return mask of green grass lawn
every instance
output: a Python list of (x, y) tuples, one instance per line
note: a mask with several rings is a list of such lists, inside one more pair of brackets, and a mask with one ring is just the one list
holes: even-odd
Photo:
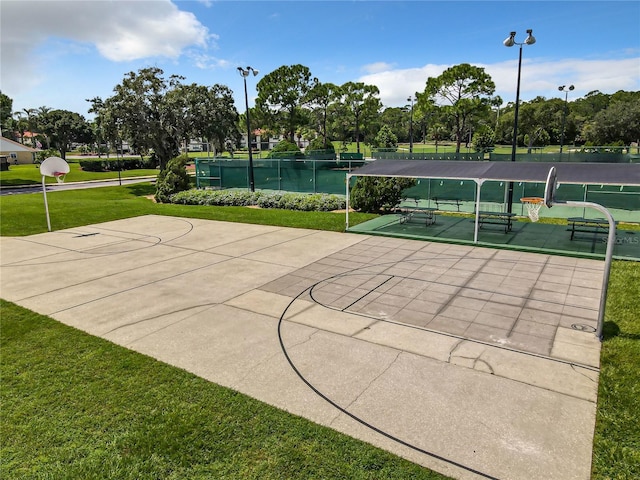
[[(155, 188), (150, 182), (119, 187), (106, 187), (68, 191), (47, 192), (52, 229), (57, 230), (149, 214), (168, 215), (235, 222), (283, 226), (289, 227), (336, 231), (345, 231), (345, 214), (322, 212), (310, 212), (248, 208), (240, 207), (189, 206), (166, 204), (157, 204), (147, 197), (155, 194)], [(8, 195), (0, 197), (0, 236), (19, 236), (47, 232), (47, 226), (42, 192), (30, 194)], [(376, 217), (371, 214), (354, 213), (349, 215), (351, 225)]]
[[(443, 478), (372, 447), (207, 382), (185, 372), (85, 334), (4, 301), (1, 316), (0, 398), (1, 478)], [(603, 343), (593, 461), (593, 479), (640, 479), (640, 263), (615, 261), (612, 270)], [(344, 231), (344, 215), (324, 212), (298, 212), (231, 207), (159, 205), (145, 197), (155, 192), (150, 184), (48, 193), (52, 225), (55, 230), (147, 214), (153, 214), (340, 231)], [(26, 235), (47, 231), (41, 193), (0, 197), (0, 233), (5, 236)], [(353, 225), (374, 217), (366, 214), (349, 215)]]
[[(0, 172), (0, 185), (4, 187), (26, 185), (41, 184), (42, 178), (38, 165), (11, 165), (8, 171), (4, 171)], [(87, 172), (80, 169), (80, 164), (69, 161), (70, 171), (65, 178), (64, 182), (73, 182), (116, 179), (118, 178), (118, 172)], [(159, 170), (151, 169), (139, 169), (137, 170), (127, 170), (120, 172), (121, 178), (126, 178), (144, 176), (157, 176)], [(57, 183), (55, 178), (45, 177), (46, 183)]]
[(2, 328), (0, 332), (2, 351), (1, 373), (2, 377), (0, 431), (2, 439), (0, 477), (6, 479), (212, 479), (223, 478), (246, 479), (321, 478), (344, 479), (442, 479), (446, 478), (382, 450), (202, 379), (194, 375), (71, 328), (8, 302), (2, 302)]

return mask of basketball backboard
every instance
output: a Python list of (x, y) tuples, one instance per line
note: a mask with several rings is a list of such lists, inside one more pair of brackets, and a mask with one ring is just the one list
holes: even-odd
[(40, 172), (43, 176), (54, 177), (58, 177), (62, 175), (66, 175), (70, 170), (68, 163), (63, 159), (59, 157), (48, 157), (41, 163), (40, 168)]
[(556, 169), (553, 165), (549, 171), (547, 178), (545, 189), (544, 198), (544, 202), (547, 207), (552, 207), (555, 201), (555, 195), (557, 187), (557, 176)]

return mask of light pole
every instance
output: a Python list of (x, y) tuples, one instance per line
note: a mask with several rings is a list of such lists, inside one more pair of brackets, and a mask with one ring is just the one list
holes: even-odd
[[(507, 39), (502, 42), (507, 47), (511, 47), (515, 45), (519, 45), (519, 55), (517, 81), (514, 122), (512, 148), (511, 161), (516, 162), (517, 135), (519, 106), (522, 54), (522, 48), (524, 44), (533, 45), (536, 41), (532, 34), (532, 28), (526, 31), (528, 35), (524, 42), (519, 43), (515, 41), (516, 32), (512, 31)], [(513, 182), (509, 182), (508, 201), (508, 207), (507, 212), (512, 214), (513, 192)]]
[(251, 141), (251, 133), (249, 111), (246, 79), (249, 75), (251, 71), (255, 77), (259, 72), (248, 65), (245, 70), (241, 67), (237, 67), (238, 72), (243, 78), (246, 109), (247, 140), (249, 156), (249, 173), (248, 171), (249, 188), (251, 192), (255, 191), (252, 150)]
[(566, 120), (568, 105), (568, 92), (574, 90), (574, 85), (570, 85), (567, 90), (566, 85), (558, 86), (558, 90), (562, 92), (563, 90), (565, 93), (565, 102), (563, 116), (560, 144), (560, 160), (562, 157), (564, 139)]
[(410, 153), (413, 153), (413, 111), (415, 98), (411, 95), (407, 100), (410, 104)]

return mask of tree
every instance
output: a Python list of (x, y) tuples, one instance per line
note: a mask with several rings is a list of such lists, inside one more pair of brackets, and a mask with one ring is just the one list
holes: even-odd
[(492, 96), (495, 90), (495, 85), (490, 76), (486, 74), (483, 68), (464, 63), (447, 69), (438, 77), (428, 77), (424, 92), (417, 94), (418, 104), (445, 102), (449, 104), (443, 107), (445, 113), (453, 119), (456, 139), (456, 153), (460, 153), (460, 146), (464, 137), (471, 127), (470, 123), (472, 118), (480, 118), (489, 115), (491, 105), (497, 102)]
[(472, 141), (475, 151), (483, 153), (492, 150), (495, 144), (495, 138), (493, 130), (491, 127), (484, 125), (479, 128), (474, 132)]
[(36, 109), (36, 125), (39, 130), (39, 134), (43, 139), (47, 149), (51, 148), (51, 144), (50, 140), (48, 136), (44, 130), (44, 126), (46, 123), (46, 117), (48, 113), (53, 109), (51, 107), (42, 106)]
[(189, 156), (185, 155), (171, 159), (167, 164), (166, 168), (160, 171), (158, 175), (156, 192), (155, 197), (158, 202), (169, 203), (172, 195), (181, 191), (189, 190), (191, 187), (190, 178), (186, 171), (186, 164)]
[(307, 111), (303, 110), (303, 105), (309, 101), (309, 93), (313, 86), (310, 70), (305, 66), (297, 64), (290, 66), (282, 66), (262, 78), (257, 85), (258, 96), (256, 100), (256, 105), (262, 112), (267, 122), (267, 127), (274, 128), (281, 130), (291, 142), (295, 142), (295, 133), (298, 128), (308, 122)]
[(177, 82), (174, 88), (167, 90), (165, 98), (167, 103), (167, 107), (173, 111), (174, 123), (177, 138), (186, 152), (191, 139), (196, 135), (198, 124), (202, 116), (207, 97), (207, 87), (195, 84), (185, 85)]
[(628, 101), (616, 101), (611, 103), (607, 109), (602, 110), (596, 114), (593, 120), (593, 128), (591, 132), (587, 134), (587, 140), (596, 145), (608, 145), (619, 143), (626, 145), (640, 141), (640, 98), (636, 98)]
[(23, 112), (22, 111), (18, 111), (13, 113), (13, 128), (19, 133), (20, 139), (20, 143), (24, 145), (24, 135), (26, 130), (27, 132), (28, 125)]
[[(118, 126), (118, 123), (114, 117), (114, 112), (109, 109), (109, 102), (104, 102), (99, 96), (92, 99), (87, 99), (91, 104), (89, 113), (95, 113), (95, 119), (92, 126), (97, 144), (97, 149), (99, 157), (101, 157), (102, 151), (101, 145), (104, 143), (109, 143), (113, 146), (117, 147), (118, 141), (121, 137)], [(107, 159), (109, 155), (107, 149)]]
[(448, 130), (444, 124), (438, 122), (433, 124), (432, 125), (429, 131), (432, 139), (435, 141), (435, 145), (436, 153), (438, 152), (438, 146), (439, 142), (448, 138)]
[(35, 141), (35, 137), (37, 126), (36, 127), (37, 110), (30, 108), (24, 108), (22, 111), (26, 117), (26, 123), (27, 129), (30, 134), (30, 139), (31, 147), (35, 148), (36, 146)]
[(353, 120), (354, 132), (357, 145), (357, 152), (360, 153), (360, 126), (367, 123), (377, 116), (382, 106), (380, 99), (378, 98), (379, 92), (378, 87), (371, 85), (367, 85), (361, 82), (348, 82), (341, 86), (342, 94), (342, 102), (346, 107), (348, 113)]
[(364, 212), (373, 213), (387, 212), (395, 208), (401, 202), (403, 190), (417, 185), (417, 180), (413, 178), (366, 177), (357, 177), (356, 182), (351, 192), (351, 204), (354, 209)]
[(2, 136), (8, 138), (13, 138), (12, 127), (13, 120), (12, 118), (13, 104), (13, 100), (5, 94), (0, 91), (0, 129), (2, 132)]
[(240, 142), (240, 131), (238, 128), (239, 115), (234, 103), (233, 93), (227, 86), (216, 84), (208, 89), (204, 102), (204, 107), (201, 112), (200, 122), (196, 124), (196, 132), (200, 135), (206, 138), (209, 142), (213, 142), (216, 149), (220, 151), (224, 151), (228, 140), (237, 144)]
[(329, 147), (328, 132), (328, 119), (329, 107), (339, 99), (342, 90), (337, 85), (330, 83), (320, 83), (317, 78), (313, 79), (314, 84), (307, 96), (307, 103), (311, 110), (311, 118), (313, 119), (316, 129), (322, 138), (324, 150)]
[(307, 153), (315, 151), (325, 151), (333, 153), (335, 159), (335, 149), (334, 145), (330, 142), (326, 142), (323, 138), (319, 137), (315, 137), (317, 138), (311, 140), (308, 146), (306, 147), (305, 152)]
[(288, 140), (282, 140), (275, 145), (271, 150), (267, 156), (267, 158), (304, 158), (304, 154), (302, 153), (300, 149), (295, 142), (291, 142)]
[(160, 68), (151, 67), (128, 73), (122, 82), (114, 88), (115, 95), (107, 99), (108, 109), (119, 122), (122, 127), (123, 133), (137, 151), (145, 151), (152, 148), (158, 160), (161, 171), (165, 169), (169, 160), (178, 155), (179, 131), (176, 118), (176, 112), (166, 94), (179, 83), (180, 77), (172, 75), (168, 81), (162, 76), (164, 72)]
[(398, 140), (396, 136), (387, 125), (383, 125), (376, 136), (373, 142), (373, 146), (377, 148), (388, 149), (395, 151), (397, 147)]
[(523, 103), (520, 107), (519, 111), (518, 128), (518, 136), (523, 139), (521, 143), (526, 145), (528, 149), (528, 153), (531, 153), (531, 149), (535, 146), (541, 147), (547, 145), (550, 139), (550, 135), (548, 130), (552, 130), (554, 123), (556, 122), (555, 109), (545, 108), (545, 105), (550, 105), (545, 98), (539, 96), (528, 102)]
[[(385, 108), (380, 117), (380, 121), (383, 126), (387, 126), (393, 133), (396, 137), (398, 141), (405, 142), (409, 142), (410, 116), (410, 112), (405, 108), (395, 107)], [(414, 120), (414, 130), (417, 125)]]
[(234, 104), (232, 92), (228, 87), (217, 84), (209, 88), (194, 83), (189, 85), (177, 84), (166, 93), (167, 107), (174, 111), (176, 134), (186, 147), (192, 138), (203, 138), (208, 142), (213, 141), (215, 148), (220, 151), (225, 150), (227, 140), (239, 142), (239, 130), (237, 125), (239, 116)]
[(48, 112), (43, 119), (43, 129), (45, 133), (50, 140), (51, 146), (59, 151), (63, 159), (66, 158), (66, 154), (71, 148), (72, 143), (89, 143), (94, 139), (90, 125), (86, 122), (85, 118), (77, 113), (65, 110), (53, 110)]

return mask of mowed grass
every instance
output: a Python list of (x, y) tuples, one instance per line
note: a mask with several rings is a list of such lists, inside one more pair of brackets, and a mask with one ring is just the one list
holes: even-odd
[[(9, 170), (0, 172), (0, 185), (5, 187), (42, 184), (42, 178), (38, 165), (10, 165)], [(70, 172), (66, 176), (64, 182), (74, 182), (104, 180), (118, 179), (118, 172), (97, 172), (83, 171), (78, 162), (69, 161)], [(157, 176), (159, 170), (151, 169), (139, 169), (137, 170), (124, 170), (120, 172), (120, 178), (127, 178), (145, 176)], [(45, 176), (45, 183), (56, 183), (57, 179)]]
[(322, 478), (343, 479), (442, 479), (446, 478), (382, 450), (207, 381), (181, 370), (84, 333), (3, 300), (0, 336), (2, 351), (1, 373), (2, 377), (0, 431), (2, 440), (0, 478), (9, 479), (212, 479), (223, 478), (246, 479)]
[[(442, 478), (366, 445), (277, 410), (100, 339), (89, 336), (4, 301), (0, 321), (2, 375), (0, 433), (2, 439), (1, 478)], [(640, 479), (640, 267), (636, 262), (614, 261), (611, 275), (602, 356), (593, 460), (593, 479)], [(52, 225), (55, 230), (147, 214), (153, 214), (343, 231), (345, 214), (267, 210), (238, 207), (204, 207), (155, 204), (145, 196), (155, 193), (151, 184), (49, 193)], [(0, 228), (2, 235), (25, 235), (47, 231), (41, 193), (0, 197)], [(374, 217), (363, 214), (349, 215), (354, 224)]]
[[(47, 192), (52, 230), (57, 230), (149, 214), (178, 216), (203, 219), (335, 231), (345, 231), (345, 213), (319, 212), (309, 212), (238, 207), (190, 206), (154, 203), (150, 198), (155, 192), (155, 187), (150, 182), (119, 187), (105, 187), (68, 191)], [(23, 236), (47, 231), (47, 225), (42, 192), (30, 194), (8, 195), (0, 196), (0, 234), (4, 236)], [(350, 213), (350, 224), (354, 225), (375, 217), (373, 214)]]
[(597, 416), (594, 443), (593, 466), (593, 479), (640, 479), (640, 263), (635, 262), (615, 261), (612, 268), (606, 311), (604, 338), (601, 353), (601, 367), (599, 383)]

